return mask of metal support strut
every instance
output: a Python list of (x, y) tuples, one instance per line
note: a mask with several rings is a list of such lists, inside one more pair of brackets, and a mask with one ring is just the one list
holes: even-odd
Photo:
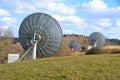
[(94, 47), (97, 47), (97, 40), (94, 45)]
[(31, 59), (36, 59), (36, 55), (37, 47), (38, 40), (35, 39), (37, 34), (35, 32), (34, 35), (33, 40), (31, 40), (32, 46), (33, 44), (33, 50), (31, 56), (30, 60)]
[[(41, 36), (39, 34), (35, 33), (34, 34), (33, 39), (31, 41), (32, 46), (22, 55), (21, 56), (16, 62), (21, 61), (26, 54), (28, 54), (28, 58), (31, 59), (36, 59), (37, 44), (38, 42), (39, 41), (41, 40)], [(39, 40), (36, 40), (36, 35), (39, 39)], [(28, 53), (31, 51), (32, 49), (32, 53)]]

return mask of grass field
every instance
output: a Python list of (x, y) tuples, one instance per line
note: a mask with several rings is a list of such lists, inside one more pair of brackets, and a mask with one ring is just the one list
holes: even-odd
[(7, 64), (0, 65), (0, 80), (120, 80), (120, 54), (100, 54), (98, 55), (87, 55), (75, 56), (57, 57), (43, 58), (35, 60), (27, 60), (15, 63)]

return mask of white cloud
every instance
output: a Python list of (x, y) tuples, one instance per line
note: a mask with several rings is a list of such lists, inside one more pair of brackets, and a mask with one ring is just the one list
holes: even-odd
[(75, 32), (72, 30), (63, 30), (63, 33), (66, 34), (71, 34)]
[(49, 3), (48, 3), (47, 7), (52, 11), (58, 11), (64, 14), (74, 14), (75, 13), (75, 9), (71, 7), (69, 7), (63, 3), (59, 3), (51, 2)]
[(119, 7), (109, 8), (106, 3), (105, 4), (103, 0), (93, 0), (87, 3), (83, 3), (81, 6), (84, 11), (87, 12), (87, 16), (93, 18), (93, 17), (102, 18), (116, 18), (120, 17), (120, 7), (118, 6)]
[(108, 27), (112, 26), (111, 21), (110, 23), (110, 19), (106, 18), (101, 18), (99, 22), (97, 23), (103, 27)]
[(0, 21), (1, 22), (5, 24), (9, 25), (16, 22), (16, 18), (6, 17), (2, 17)]
[(10, 17), (4, 17), (0, 20), (7, 22), (6, 21), (8, 22), (12, 20)]
[(5, 30), (10, 26), (6, 25), (4, 26), (0, 26), (2, 30)]
[(92, 19), (88, 19), (88, 22), (92, 25), (97, 25), (95, 26), (100, 27), (107, 28), (112, 26), (112, 23), (111, 23), (109, 18), (90, 18)]
[[(1, 11), (0, 15), (1, 14), (6, 16), (0, 18), (0, 23), (2, 23), (0, 26), (6, 26), (10, 27), (16, 25), (16, 27), (20, 26), (17, 24), (18, 23), (20, 24), (20, 23), (19, 19), (12, 18), (13, 15), (16, 15), (14, 16), (18, 15), (23, 17), (20, 18), (27, 16), (29, 14), (36, 12), (42, 12), (52, 15), (58, 14), (59, 15), (74, 15), (76, 11), (76, 7), (72, 5), (73, 6), (69, 5), (66, 5), (65, 2), (64, 4), (62, 0), (49, 0), (51, 1), (47, 0), (42, 0), (40, 1), (36, 0), (32, 1), (34, 0), (26, 1), (19, 0), (13, 1), (15, 0), (5, 1), (3, 0), (2, 3), (1, 7), (2, 6), (3, 8), (7, 8), (5, 9), (7, 10), (2, 10), (1, 8), (0, 13)], [(9, 10), (10, 13), (11, 11), (11, 14), (14, 14), (10, 16), (8, 12), (9, 11), (5, 11), (8, 10)], [(4, 14), (2, 13), (6, 13), (6, 15)], [(7, 7), (4, 6), (7, 5)], [(17, 21), (17, 22), (16, 24), (16, 19)], [(13, 3), (10, 3), (11, 2)]]
[[(2, 2), (1, 6), (2, 6), (0, 10), (0, 27), (4, 28), (5, 29), (9, 27), (12, 27), (12, 30), (13, 28), (16, 35), (18, 32), (19, 27), (21, 22), (24, 18), (25, 17), (30, 14), (36, 12), (43, 12), (48, 14), (52, 16), (58, 21), (62, 28), (64, 33), (69, 34), (76, 33), (86, 35), (88, 36), (91, 33), (95, 31), (101, 32), (102, 33), (106, 35), (107, 36), (112, 37), (116, 38), (114, 37), (120, 38), (117, 34), (120, 35), (118, 30), (120, 30), (120, 19), (116, 19), (116, 20), (112, 22), (112, 18), (116, 18), (120, 17), (120, 8), (119, 6), (114, 8), (109, 8), (107, 4), (103, 1), (105, 0), (89, 0), (89, 2), (87, 2), (81, 5), (81, 9), (83, 10), (77, 10), (78, 6), (80, 9), (79, 3), (78, 5), (70, 4), (65, 4), (64, 0), (28, 0), (30, 1), (23, 0), (19, 0), (13, 1), (15, 0), (9, 0), (9, 2), (5, 0), (2, 0)], [(87, 13), (87, 14), (87, 18), (82, 18), (76, 15), (86, 16), (86, 15), (82, 14), (81, 15), (81, 11), (86, 11), (82, 13)], [(5, 6), (6, 4), (7, 6), (7, 7)], [(15, 17), (17, 18), (14, 18)]]
[(14, 5), (15, 6), (17, 6), (13, 9), (16, 10), (13, 12), (17, 13), (22, 14), (35, 12), (39, 11), (40, 12), (45, 12), (55, 14), (55, 13), (59, 14), (63, 14), (70, 15), (75, 14), (76, 10), (76, 7), (75, 6), (67, 5), (62, 2), (62, 0), (57, 1), (57, 0), (48, 1), (50, 0), (45, 0), (37, 1), (39, 0), (31, 1), (25, 1), (23, 2), (19, 0), (15, 2)]
[(0, 9), (0, 16), (9, 16), (10, 14), (7, 10), (3, 9)]
[(18, 9), (14, 11), (16, 12), (14, 13), (24, 14), (26, 12), (23, 10)]
[[(78, 29), (80, 33), (84, 34), (85, 35), (89, 36), (89, 34), (91, 34), (92, 32), (99, 32), (106, 36), (106, 37), (111, 37), (111, 35), (110, 34), (112, 33), (113, 35), (116, 31), (113, 32), (112, 29), (117, 30), (118, 29), (119, 30), (119, 28), (116, 29), (116, 28), (114, 28), (114, 25), (113, 25), (114, 23), (113, 24), (111, 23), (112, 22), (112, 19), (109, 19), (109, 18), (86, 18), (86, 19), (84, 19), (84, 24), (81, 24), (81, 26), (83, 26), (83, 28), (80, 29)], [(84, 24), (86, 24), (84, 25)], [(107, 36), (106, 35), (107, 35)], [(112, 36), (113, 37), (113, 36)], [(115, 37), (115, 36), (114, 36)], [(117, 37), (118, 38), (118, 37)]]
[(54, 15), (53, 17), (57, 20), (61, 22), (68, 21), (66, 22), (73, 23), (82, 23), (82, 19), (78, 18), (80, 17), (74, 16), (66, 16)]
[[(14, 26), (16, 24), (16, 20), (18, 19), (14, 18), (13, 18), (9, 16), (8, 18), (8, 16), (4, 17), (6, 16), (2, 17), (1, 16), (0, 21), (1, 25), (0, 23), (0, 28), (2, 28), (3, 32), (10, 27), (13, 31), (19, 31), (15, 29)], [(16, 25), (16, 27), (17, 27), (17, 26)]]
[(120, 27), (110, 27), (109, 29), (105, 30), (104, 31), (104, 32), (108, 38), (116, 38), (120, 39), (120, 31), (119, 33)]
[(87, 8), (89, 8), (95, 10), (102, 10), (107, 8), (107, 5), (101, 0), (93, 0), (88, 3), (83, 3), (82, 7)]
[[(120, 19), (116, 19), (102, 18), (95, 18), (93, 19), (94, 18), (86, 20), (89, 22), (87, 22), (89, 27), (86, 28), (88, 29), (86, 29), (88, 33), (96, 32), (96, 31), (100, 32), (104, 35), (106, 36), (104, 37), (111, 38), (116, 38), (120, 39), (120, 35), (119, 37), (120, 33), (119, 34), (120, 26)], [(90, 22), (87, 20), (92, 20)]]
[(84, 19), (80, 18), (77, 16), (64, 16), (56, 15), (52, 17), (56, 18), (55, 19), (61, 23), (66, 25), (66, 24), (70, 26), (71, 27), (76, 27), (81, 28), (86, 27), (87, 23), (84, 22)]
[(19, 1), (15, 3), (16, 7), (15, 6), (15, 11), (14, 12), (18, 14), (23, 14), (32, 12), (36, 10), (36, 8), (35, 8), (33, 3), (30, 4), (29, 2), (24, 2), (24, 3), (21, 1)]
[(64, 3), (60, 2), (58, 3), (54, 1), (53, 3), (52, 1), (50, 2), (48, 1), (47, 3), (43, 1), (44, 2), (39, 2), (35, 4), (35, 5), (38, 10), (42, 10), (45, 9), (46, 11), (50, 11), (52, 14), (52, 12), (55, 13), (64, 14), (71, 15), (75, 13), (76, 11), (75, 7), (66, 5)]
[(118, 18), (115, 23), (115, 26), (120, 28), (120, 18)]
[(77, 16), (66, 16), (54, 15), (56, 16), (52, 16), (61, 24), (62, 27), (67, 27), (67, 31), (66, 28), (64, 32), (67, 33), (76, 33), (81, 34), (79, 33), (83, 34), (88, 35), (88, 32), (90, 35), (90, 33), (98, 31), (99, 32), (104, 33), (106, 29), (109, 30), (109, 28), (113, 26), (111, 22), (109, 21), (112, 21), (108, 18), (89, 18), (83, 19)]

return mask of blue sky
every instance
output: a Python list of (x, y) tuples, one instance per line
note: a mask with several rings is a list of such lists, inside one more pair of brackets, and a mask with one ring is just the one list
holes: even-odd
[(88, 36), (93, 32), (101, 32), (105, 37), (110, 38), (116, 38), (120, 39), (120, 4), (119, 0), (0, 0), (0, 28), (2, 28), (4, 30), (8, 28), (9, 27), (13, 30), (14, 34), (14, 36), (18, 37), (18, 31), (21, 23), (24, 18), (29, 15), (36, 12), (43, 12), (48, 14), (55, 18), (59, 23), (62, 29), (64, 34), (79, 34)]

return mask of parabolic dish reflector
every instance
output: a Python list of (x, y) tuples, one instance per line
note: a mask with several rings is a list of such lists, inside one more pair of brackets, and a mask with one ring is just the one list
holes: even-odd
[(75, 40), (71, 40), (69, 43), (69, 47), (72, 51), (72, 49), (75, 51), (80, 51), (80, 44)]
[(95, 44), (96, 41), (96, 47), (102, 47), (103, 46), (105, 42), (105, 38), (101, 33), (97, 32), (92, 32), (94, 33), (90, 34), (89, 38), (88, 36), (88, 41), (91, 46), (94, 46)]
[(35, 32), (37, 35), (36, 40), (38, 40), (37, 49), (36, 54), (37, 52), (37, 57), (47, 57), (51, 56), (56, 53), (61, 46), (62, 40), (63, 35), (62, 30), (60, 26), (56, 20), (54, 18), (47, 14), (43, 13), (36, 13), (32, 14), (26, 17), (22, 22), (20, 26), (19, 33), (19, 39), (22, 46), (25, 50), (29, 49), (30, 47), (31, 45), (32, 47), (31, 41), (33, 38)]

